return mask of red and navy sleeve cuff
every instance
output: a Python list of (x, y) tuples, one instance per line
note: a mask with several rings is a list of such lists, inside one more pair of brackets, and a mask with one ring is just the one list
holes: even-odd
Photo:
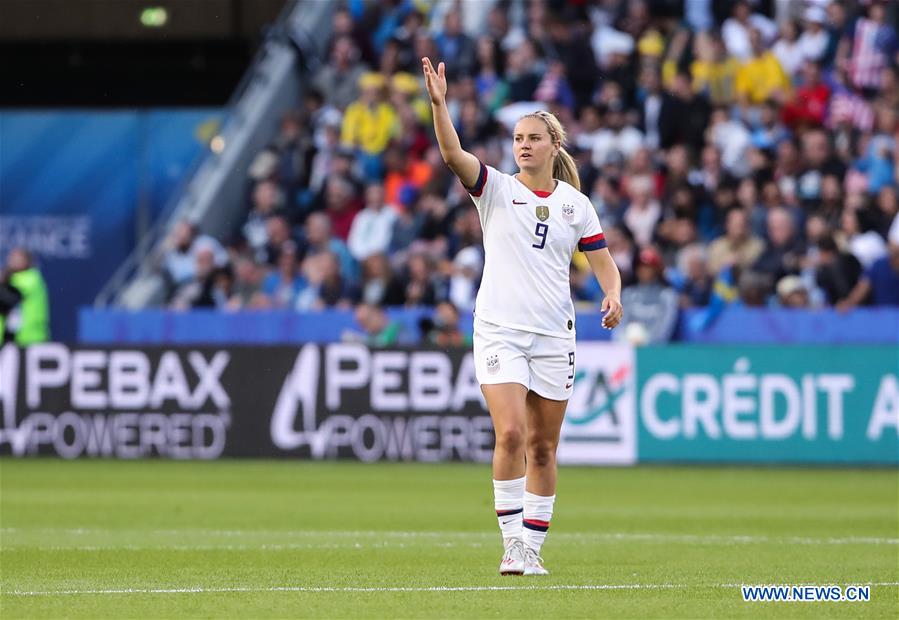
[(468, 187), (466, 188), (471, 195), (475, 197), (480, 197), (486, 184), (487, 176), (488, 172), (486, 166), (481, 162), (478, 179), (473, 187)]
[(603, 233), (592, 236), (583, 238), (579, 241), (578, 249), (583, 252), (594, 250), (598, 250), (607, 247), (607, 244)]

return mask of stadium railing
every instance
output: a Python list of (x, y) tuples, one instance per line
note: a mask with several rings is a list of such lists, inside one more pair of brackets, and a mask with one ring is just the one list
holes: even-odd
[(135, 249), (98, 294), (94, 306), (100, 308), (111, 306), (137, 309), (161, 303), (165, 285), (156, 270), (167, 235), (177, 221), (185, 218), (197, 223), (204, 233), (223, 238), (231, 233), (231, 223), (242, 216), (245, 176), (240, 171), (247, 169), (251, 160), (271, 139), (284, 112), (296, 105), (302, 91), (302, 73), (306, 65), (314, 65), (323, 44), (312, 33), (325, 31), (317, 26), (330, 20), (332, 4), (308, 0), (290, 1), (268, 32), (253, 61), (226, 107), (226, 117), (221, 130), (208, 150), (201, 155), (147, 235), (140, 240)]

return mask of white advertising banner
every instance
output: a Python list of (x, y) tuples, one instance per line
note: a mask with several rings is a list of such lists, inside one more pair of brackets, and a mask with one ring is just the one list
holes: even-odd
[(595, 342), (581, 342), (577, 345), (575, 384), (562, 429), (558, 458), (561, 464), (594, 464), (633, 465), (637, 460), (635, 405), (635, 356), (633, 347), (624, 344)]

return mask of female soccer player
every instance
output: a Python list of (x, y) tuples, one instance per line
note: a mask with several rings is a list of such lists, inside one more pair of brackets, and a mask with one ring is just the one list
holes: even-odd
[(611, 330), (621, 321), (620, 275), (609, 252), (594, 208), (581, 192), (575, 161), (564, 149), (565, 132), (555, 115), (541, 111), (521, 117), (514, 130), (513, 153), (520, 172), (511, 176), (487, 166), (462, 148), (446, 107), (447, 86), (444, 62), (435, 70), (428, 58), (422, 58), (423, 71), (431, 100), (436, 134), (444, 161), (466, 187), (478, 209), (484, 234), (485, 265), (475, 307), (474, 356), (477, 375), (497, 434), (493, 465), (495, 507), (505, 547), (499, 570), (501, 574), (548, 575), (539, 553), (551, 521), (556, 489), (556, 452), (566, 406), (573, 389), (575, 356), (574, 314), (569, 285), (569, 267), (576, 247), (583, 251), (605, 294), (603, 326)]

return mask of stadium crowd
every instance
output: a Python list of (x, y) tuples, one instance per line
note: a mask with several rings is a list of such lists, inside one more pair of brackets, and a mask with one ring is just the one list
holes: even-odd
[[(174, 307), (322, 309), (354, 307), (365, 330), (390, 342), (383, 306), (439, 306), (432, 340), (461, 342), (460, 333), (447, 337), (443, 328), (473, 307), (483, 261), (479, 215), (464, 189), (443, 163), (431, 129), (430, 107), (419, 71), (421, 56), (446, 63), (449, 81), (448, 106), (464, 148), (498, 169), (513, 173), (511, 129), (522, 114), (538, 109), (552, 110), (566, 126), (584, 190), (598, 211), (611, 252), (623, 274), (625, 320), (645, 325), (653, 342), (673, 337), (680, 308), (707, 307), (707, 321), (725, 305), (852, 308), (859, 305), (899, 305), (899, 156), (899, 46), (896, 5), (877, 0), (772, 0), (723, 2), (718, 0), (440, 0), (435, 2), (347, 0), (335, 11), (326, 62), (307, 86), (300, 104), (282, 119), (278, 135), (250, 166), (246, 217), (231, 239), (212, 239), (185, 221), (174, 230), (164, 265)], [(571, 270), (572, 293), (577, 303), (594, 308), (602, 295), (582, 254), (575, 257)]]

